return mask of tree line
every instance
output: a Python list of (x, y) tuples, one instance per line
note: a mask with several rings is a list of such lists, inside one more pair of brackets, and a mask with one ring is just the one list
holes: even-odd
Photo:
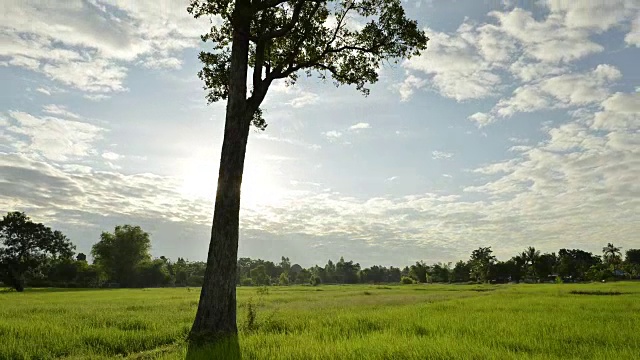
[[(199, 287), (203, 285), (206, 263), (179, 258), (173, 261), (164, 256), (153, 258), (150, 253), (151, 241), (149, 234), (138, 226), (124, 225), (115, 227), (114, 232), (103, 232), (90, 251), (94, 261), (90, 264), (85, 253), (74, 253), (75, 247), (65, 235), (42, 224), (34, 222), (22, 212), (7, 213), (0, 222), (0, 282), (21, 292), (25, 287), (158, 287), (181, 286)], [(469, 259), (451, 263), (438, 263), (429, 265), (422, 261), (403, 268), (379, 266), (363, 267), (358, 263), (341, 258), (336, 262), (330, 260), (323, 266), (302, 267), (284, 256), (277, 262), (259, 259), (241, 258), (237, 260), (236, 284), (240, 286), (254, 286), (304, 284), (410, 283), (447, 283), (490, 282), (495, 283), (518, 282), (572, 282), (640, 278), (640, 249), (628, 249), (623, 257), (622, 250), (609, 242), (600, 255), (578, 249), (561, 249), (556, 253), (542, 253), (531, 246), (506, 261), (498, 261), (490, 247), (481, 247), (471, 252)]]

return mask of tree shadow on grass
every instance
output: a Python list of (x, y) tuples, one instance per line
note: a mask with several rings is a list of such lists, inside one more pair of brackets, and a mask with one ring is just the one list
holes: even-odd
[(212, 360), (216, 359), (233, 360), (241, 360), (242, 358), (239, 344), (237, 336), (219, 339), (212, 343), (199, 341), (199, 342), (192, 341), (188, 343), (185, 360)]

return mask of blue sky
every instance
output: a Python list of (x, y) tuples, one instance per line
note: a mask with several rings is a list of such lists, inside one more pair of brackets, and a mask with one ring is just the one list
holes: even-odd
[[(344, 256), (364, 264), (403, 265), (422, 259), (430, 262), (463, 260), (478, 246), (491, 246), (502, 260), (531, 245), (545, 251), (577, 247), (598, 253), (608, 241), (626, 249), (639, 246), (640, 219), (640, 1), (404, 1), (409, 16), (416, 19), (431, 39), (424, 55), (383, 69), (368, 98), (353, 89), (304, 78), (293, 88), (277, 82), (271, 88), (264, 105), (267, 131), (250, 133), (242, 199), (240, 255), (277, 260), (282, 254), (305, 266)], [(121, 223), (139, 224), (152, 235), (153, 255), (205, 260), (223, 125), (224, 103), (206, 106), (196, 55), (204, 45), (198, 40), (208, 22), (195, 20), (186, 13), (186, 2), (94, 0), (57, 2), (0, 0), (0, 211), (21, 211), (66, 233), (82, 252), (88, 253), (100, 234)]]

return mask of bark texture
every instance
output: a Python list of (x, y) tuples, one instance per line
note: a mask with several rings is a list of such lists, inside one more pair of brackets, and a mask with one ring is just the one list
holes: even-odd
[(216, 339), (233, 337), (237, 334), (236, 315), (236, 274), (239, 226), (240, 194), (246, 149), (251, 119), (246, 99), (247, 91), (246, 83), (248, 67), (249, 40), (246, 35), (249, 31), (250, 18), (243, 15), (242, 3), (247, 1), (238, 1), (234, 17), (237, 21), (233, 37), (229, 89), (224, 132), (212, 229), (206, 270), (196, 317), (190, 335), (192, 341), (212, 341)]

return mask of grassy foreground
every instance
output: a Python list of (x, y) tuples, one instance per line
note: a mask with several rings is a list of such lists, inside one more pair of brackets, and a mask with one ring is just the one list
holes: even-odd
[[(24, 293), (0, 292), (0, 359), (96, 359), (118, 357), (133, 359), (226, 359), (232, 357), (230, 351), (237, 346), (244, 359), (601, 359), (635, 359), (640, 353), (640, 283), (621, 282), (604, 284), (516, 285), (482, 286), (454, 285), (272, 287), (267, 294), (258, 294), (257, 288), (239, 288), (239, 321), (241, 330), (238, 344), (228, 344), (227, 349), (188, 349), (183, 340), (189, 329), (195, 313), (199, 293), (196, 289), (75, 290), (28, 290)], [(256, 318), (252, 325), (248, 320), (249, 301), (256, 310)]]

